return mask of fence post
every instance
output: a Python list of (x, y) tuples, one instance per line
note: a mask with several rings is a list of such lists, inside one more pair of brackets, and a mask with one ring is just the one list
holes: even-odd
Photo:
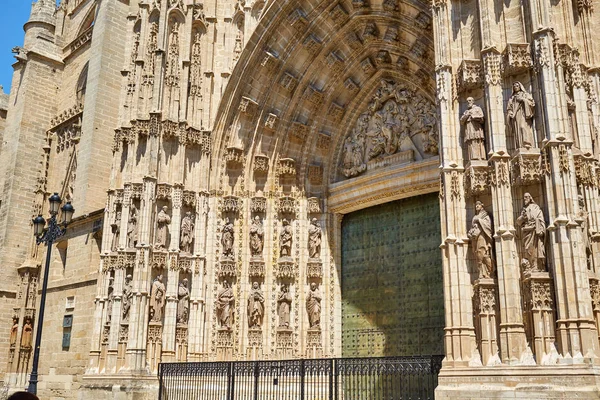
[(163, 364), (161, 363), (159, 363), (159, 393), (158, 400), (162, 400), (163, 396), (162, 395), (163, 389), (164, 391), (163, 374)]
[(334, 400), (334, 378), (335, 374), (334, 373), (335, 361), (334, 359), (330, 359), (330, 364), (329, 383), (329, 400)]
[(300, 400), (304, 400), (305, 396), (305, 366), (304, 359), (300, 359), (300, 384), (301, 388), (300, 396)]
[(258, 361), (254, 361), (254, 400), (258, 400), (259, 384), (259, 365)]
[(235, 396), (235, 383), (234, 362), (229, 362), (228, 375), (228, 380), (227, 399), (229, 400), (233, 400)]

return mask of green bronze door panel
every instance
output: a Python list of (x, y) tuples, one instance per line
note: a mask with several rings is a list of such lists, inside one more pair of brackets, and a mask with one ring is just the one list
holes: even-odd
[(442, 274), (439, 201), (436, 193), (392, 202), (344, 216), (342, 229), (342, 344), (344, 357), (443, 354), (444, 313)]

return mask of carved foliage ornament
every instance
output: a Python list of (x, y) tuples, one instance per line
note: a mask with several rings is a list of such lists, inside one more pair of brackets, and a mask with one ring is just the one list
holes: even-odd
[(366, 171), (368, 163), (373, 160), (388, 157), (397, 153), (417, 148), (422, 153), (436, 155), (438, 151), (438, 124), (435, 104), (420, 94), (393, 81), (382, 80), (381, 85), (372, 98), (367, 108), (359, 117), (353, 130), (344, 142), (341, 171), (348, 178), (356, 176)]

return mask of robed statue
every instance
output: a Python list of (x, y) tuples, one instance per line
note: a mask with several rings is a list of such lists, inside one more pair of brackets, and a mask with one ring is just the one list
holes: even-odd
[(189, 302), (190, 294), (188, 286), (188, 279), (184, 278), (179, 284), (178, 288), (178, 292), (177, 315), (177, 323), (182, 324), (187, 324), (189, 317)]
[(220, 328), (231, 329), (233, 317), (233, 309), (235, 301), (233, 290), (230, 285), (228, 281), (223, 281), (223, 288), (219, 292), (217, 296), (216, 305), (216, 314), (219, 325)]
[(290, 257), (291, 255), (292, 240), (293, 236), (292, 229), (287, 219), (283, 219), (283, 227), (279, 237), (280, 241), (280, 257)]
[(526, 91), (521, 82), (515, 82), (513, 85), (513, 92), (507, 107), (507, 118), (510, 129), (515, 137), (518, 148), (524, 148), (528, 149), (535, 146), (536, 143), (533, 130), (533, 123), (535, 107), (535, 103), (531, 94)]
[(521, 235), (523, 254), (523, 258), (527, 260), (533, 270), (541, 271), (545, 271), (545, 247), (546, 223), (542, 209), (535, 203), (532, 197), (529, 193), (524, 193), (524, 203), (523, 208), (517, 222), (521, 229)]
[(171, 220), (170, 216), (167, 214), (168, 206), (163, 206), (161, 210), (157, 216), (157, 224), (155, 240), (155, 244), (154, 246), (156, 249), (163, 250), (168, 246), (168, 225), (170, 224)]
[(263, 294), (259, 286), (258, 282), (253, 282), (248, 299), (247, 310), (248, 322), (249, 328), (261, 328), (264, 315), (264, 307), (265, 299)]
[(483, 207), (483, 202), (477, 201), (475, 205), (476, 213), (472, 220), (472, 226), (467, 235), (471, 240), (471, 246), (477, 262), (477, 266), (479, 274), (479, 278), (491, 278), (494, 272), (494, 262), (492, 252), (492, 245), (493, 229), (491, 217)]
[(261, 256), (263, 251), (264, 243), (264, 228), (259, 216), (255, 216), (250, 227), (250, 250), (253, 257)]
[(222, 254), (224, 258), (233, 258), (234, 256), (233, 248), (234, 244), (234, 226), (232, 222), (231, 223), (228, 217), (227, 217), (224, 225), (222, 231), (221, 243), (222, 245)]
[(289, 292), (289, 285), (285, 284), (282, 284), (280, 293), (279, 294), (277, 302), (278, 304), (277, 312), (279, 317), (279, 328), (286, 328), (286, 329), (290, 327), (290, 318), (292, 299), (291, 295)]
[(309, 257), (315, 259), (320, 257), (321, 249), (322, 235), (322, 231), (319, 222), (316, 218), (312, 218), (308, 231), (309, 238), (308, 239), (308, 243)]
[(165, 304), (165, 298), (166, 290), (165, 286), (162, 281), (163, 279), (162, 275), (158, 275), (155, 279), (153, 283), (151, 288), (150, 305), (150, 322), (162, 322), (163, 309)]
[(316, 283), (312, 282), (310, 286), (310, 290), (307, 296), (306, 303), (306, 307), (308, 315), (309, 325), (310, 329), (320, 329), (321, 309), (321, 303), (322, 297)]
[(460, 121), (464, 128), (464, 140), (467, 146), (468, 158), (470, 160), (486, 160), (485, 139), (483, 128), (484, 118), (483, 109), (474, 103), (473, 97), (467, 97), (468, 107), (461, 117)]

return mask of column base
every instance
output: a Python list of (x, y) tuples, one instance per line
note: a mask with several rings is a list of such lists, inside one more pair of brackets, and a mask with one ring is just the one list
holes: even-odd
[(507, 399), (511, 398), (520, 399), (565, 399), (569, 398), (586, 399), (600, 399), (600, 368), (591, 366), (555, 367), (511, 367), (497, 366), (499, 367), (465, 368), (443, 368), (440, 373), (435, 395), (435, 400), (464, 399)]

